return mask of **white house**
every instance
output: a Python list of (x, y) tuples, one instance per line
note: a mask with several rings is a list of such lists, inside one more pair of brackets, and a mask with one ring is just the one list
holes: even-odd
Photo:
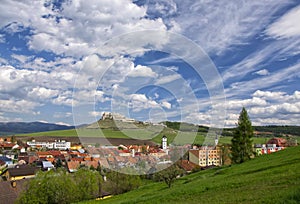
[(64, 140), (60, 140), (52, 142), (38, 142), (34, 140), (30, 141), (29, 142), (28, 140), (27, 145), (34, 148), (40, 147), (42, 148), (53, 149), (66, 150), (71, 148), (71, 142), (68, 142)]

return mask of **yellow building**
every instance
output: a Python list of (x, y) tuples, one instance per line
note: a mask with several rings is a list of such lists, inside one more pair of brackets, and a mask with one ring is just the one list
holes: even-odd
[(209, 166), (221, 166), (222, 162), (221, 154), (221, 150), (219, 148), (207, 147), (202, 147), (198, 149), (193, 149), (189, 150), (189, 161), (193, 163), (202, 167)]
[(34, 177), (37, 170), (37, 168), (27, 165), (18, 165), (13, 168), (8, 168), (5, 174), (6, 179), (9, 181), (21, 180), (22, 179), (32, 178)]

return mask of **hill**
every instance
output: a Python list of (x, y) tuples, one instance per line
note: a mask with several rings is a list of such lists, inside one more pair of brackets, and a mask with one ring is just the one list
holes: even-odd
[(74, 127), (75, 126), (70, 126), (54, 124), (49, 123), (37, 122), (0, 122), (0, 134), (9, 135), (23, 133), (27, 133), (40, 132), (58, 130), (62, 130), (73, 129)]
[(289, 148), (285, 150), (268, 155), (264, 155), (239, 165), (235, 165), (212, 169), (198, 172), (181, 178), (176, 181), (172, 188), (167, 188), (164, 183), (153, 183), (143, 186), (136, 190), (99, 201), (91, 201), (83, 203), (112, 203), (116, 204), (143, 203), (187, 203), (191, 204), (196, 203), (269, 203), (300, 203), (300, 176), (299, 172), (300, 164), (300, 146)]

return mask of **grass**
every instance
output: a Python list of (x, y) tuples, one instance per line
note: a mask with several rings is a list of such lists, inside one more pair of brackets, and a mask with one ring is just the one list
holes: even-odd
[(82, 203), (113, 203), (117, 204), (142, 203), (187, 203), (191, 204), (196, 203), (255, 203), (300, 203), (300, 146), (296, 147), (292, 147), (270, 155), (264, 155), (239, 165), (235, 165), (212, 169), (198, 172), (178, 179), (170, 189), (163, 183), (153, 183), (145, 185), (136, 190), (120, 195), (114, 196), (105, 200), (95, 201), (88, 201)]
[[(164, 135), (168, 136), (169, 143), (174, 140), (177, 144), (183, 143), (182, 144), (192, 143), (197, 144), (202, 144), (205, 140), (205, 133), (183, 132), (178, 137), (176, 132), (168, 127), (164, 129), (159, 133), (152, 130), (134, 129), (126, 129), (121, 131), (117, 130), (107, 129), (102, 129), (100, 132), (99, 129), (95, 129), (79, 128), (80, 129), (75, 129), (52, 131), (42, 132), (23, 134), (18, 134), (17, 136), (27, 136), (38, 137), (43, 136), (66, 137), (78, 137), (78, 135), (81, 137), (89, 137), (122, 138), (145, 139), (149, 139), (157, 143), (161, 143), (161, 137)], [(231, 144), (231, 137), (225, 136), (221, 136), (219, 140), (219, 144)], [(266, 143), (269, 138), (263, 137), (253, 137), (253, 143)]]

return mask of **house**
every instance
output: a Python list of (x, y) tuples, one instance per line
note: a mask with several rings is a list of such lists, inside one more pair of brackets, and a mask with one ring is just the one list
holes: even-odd
[(29, 164), (29, 157), (27, 152), (23, 153), (19, 153), (18, 158), (18, 162), (23, 161), (27, 164)]
[(28, 165), (17, 165), (13, 168), (8, 168), (5, 174), (6, 179), (9, 181), (11, 181), (23, 179), (32, 178), (34, 177), (36, 172), (38, 169), (35, 167)]
[(69, 172), (71, 173), (75, 172), (79, 169), (80, 165), (80, 162), (78, 161), (71, 161), (67, 162), (67, 167)]
[(4, 150), (12, 150), (15, 145), (14, 143), (9, 142), (5, 142), (0, 144), (0, 148)]
[(199, 149), (193, 149), (189, 150), (189, 161), (201, 167), (210, 166), (221, 166), (222, 162), (221, 154), (221, 150), (218, 148), (210, 147), (204, 146), (206, 147), (202, 147)]
[(195, 169), (199, 168), (199, 166), (193, 163), (188, 160), (180, 160), (179, 159), (178, 164), (186, 173), (190, 173)]
[(40, 148), (53, 149), (66, 150), (71, 148), (71, 142), (68, 142), (64, 140), (56, 140), (53, 142), (41, 142), (33, 140), (27, 142), (27, 145), (33, 148)]
[(55, 168), (54, 167), (54, 166), (51, 162), (47, 161), (42, 161), (42, 170), (47, 171), (48, 171)]
[(285, 139), (281, 138), (272, 138), (265, 144), (256, 144), (254, 145), (254, 149), (256, 153), (256, 155), (268, 154), (282, 150), (286, 148), (287, 142)]
[(275, 137), (271, 139), (266, 143), (269, 144), (274, 144), (278, 147), (286, 147), (287, 141), (286, 139), (282, 138)]

